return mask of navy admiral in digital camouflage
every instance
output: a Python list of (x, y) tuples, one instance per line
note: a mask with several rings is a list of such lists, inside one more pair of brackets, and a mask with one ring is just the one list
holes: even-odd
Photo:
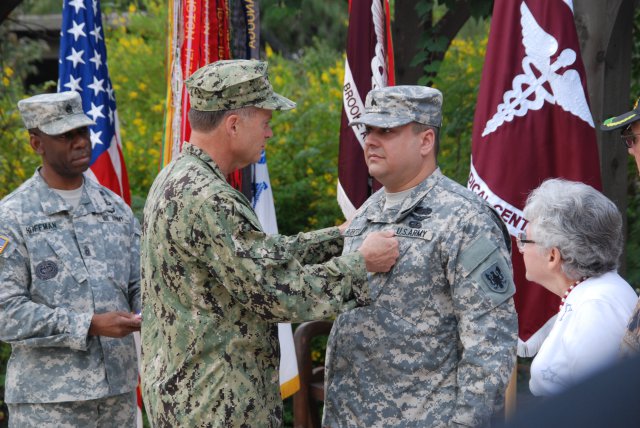
[(130, 427), (135, 425), (136, 406), (137, 360), (132, 331), (139, 331), (141, 320), (132, 313), (140, 310), (139, 281), (139, 226), (128, 206), (116, 194), (82, 175), (89, 166), (91, 151), (88, 127), (94, 122), (83, 113), (80, 95), (75, 92), (39, 95), (20, 101), (18, 107), (29, 136), (32, 149), (41, 156), (42, 163), (33, 176), (0, 202), (0, 339), (11, 344), (12, 351), (6, 374), (5, 399), (9, 407), (9, 427)]
[(506, 386), (515, 363), (517, 338), (517, 320), (512, 297), (515, 291), (510, 260), (510, 240), (505, 226), (489, 206), (475, 194), (444, 176), (437, 167), (438, 133), (441, 123), (442, 94), (436, 89), (418, 86), (397, 86), (374, 90), (367, 95), (364, 115), (350, 124), (365, 124), (367, 129), (364, 154), (370, 174), (385, 187), (370, 197), (357, 212), (345, 233), (344, 254), (350, 254), (369, 233), (381, 230), (394, 230), (400, 245), (400, 258), (389, 273), (371, 275), (369, 281), (372, 304), (342, 313), (335, 322), (329, 340), (326, 361), (327, 375), (323, 427), (423, 427), (484, 426), (503, 405)]
[(212, 63), (197, 71), (185, 82), (192, 102), (189, 117), (192, 133), (181, 154), (159, 173), (153, 184), (145, 206), (141, 254), (143, 311), (142, 342), (142, 381), (146, 408), (154, 427), (281, 427), (282, 407), (278, 378), (279, 352), (277, 322), (327, 318), (341, 311), (365, 304), (369, 298), (366, 271), (388, 271), (398, 256), (397, 241), (391, 232), (373, 234), (347, 254), (341, 257), (344, 225), (290, 237), (265, 234), (248, 200), (226, 182), (225, 177), (234, 170), (259, 160), (267, 139), (273, 135), (269, 123), (273, 110), (287, 110), (296, 106), (293, 102), (273, 92), (267, 76), (267, 63), (250, 60), (231, 60)]

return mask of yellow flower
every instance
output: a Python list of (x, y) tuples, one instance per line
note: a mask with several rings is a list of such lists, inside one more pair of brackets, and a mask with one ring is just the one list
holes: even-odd
[(128, 94), (130, 99), (136, 99), (138, 97), (138, 93), (136, 91), (132, 91)]
[(13, 69), (11, 67), (5, 66), (4, 68), (4, 72), (6, 76), (11, 77), (14, 73)]
[(267, 59), (273, 56), (273, 51), (270, 45), (268, 44), (266, 44), (265, 50)]
[(284, 83), (284, 81), (280, 75), (276, 75), (276, 76), (274, 79), (274, 83), (276, 87), (282, 87)]
[(135, 3), (134, 5), (133, 3), (129, 5), (128, 9), (129, 13), (133, 14), (134, 13), (135, 13), (137, 9), (136, 8)]
[(4, 75), (2, 81), (4, 86), (9, 86), (10, 82), (8, 78), (5, 76)]
[(140, 84), (139, 82), (138, 88), (139, 90), (144, 91), (147, 89), (147, 85), (143, 82), (141, 82)]
[(321, 81), (325, 83), (329, 83), (330, 79), (329, 80), (329, 76), (327, 72), (322, 72), (321, 77)]

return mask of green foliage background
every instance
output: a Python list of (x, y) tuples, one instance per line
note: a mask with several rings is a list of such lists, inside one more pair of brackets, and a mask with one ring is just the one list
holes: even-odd
[(339, 224), (344, 220), (336, 201), (338, 141), (341, 115), (341, 88), (344, 75), (344, 56), (316, 41), (313, 47), (306, 50), (299, 60), (289, 60), (267, 48), (266, 56), (269, 62), (274, 89), (297, 102), (297, 108), (289, 112), (276, 113), (272, 121), (274, 136), (268, 143), (266, 150), (280, 233), (289, 234)]
[(9, 33), (7, 26), (0, 26), (0, 53), (0, 139), (2, 146), (0, 153), (0, 198), (20, 185), (23, 181), (34, 173), (36, 167), (39, 163), (39, 157), (34, 154), (29, 144), (28, 132), (24, 129), (17, 107), (17, 102), (24, 97), (25, 92), (22, 83), (29, 73), (35, 71), (36, 61), (41, 55), (44, 47), (42, 43), (26, 39), (17, 39), (14, 34)]
[(164, 111), (166, 92), (165, 54), (167, 27), (167, 8), (166, 1), (149, 0), (149, 1), (128, 4), (126, 17), (121, 16), (109, 26), (105, 26), (105, 37), (107, 48), (109, 72), (115, 93), (124, 155), (131, 188), (133, 210), (140, 216), (149, 189), (160, 168), (162, 146)]

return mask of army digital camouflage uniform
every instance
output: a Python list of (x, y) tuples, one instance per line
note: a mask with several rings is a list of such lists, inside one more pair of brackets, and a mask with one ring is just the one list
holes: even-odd
[(282, 423), (282, 406), (278, 381), (279, 348), (276, 323), (327, 317), (366, 301), (368, 297), (364, 259), (359, 252), (327, 260), (341, 254), (343, 239), (336, 227), (291, 237), (265, 235), (247, 199), (228, 184), (219, 168), (205, 152), (190, 144), (185, 144), (183, 151), (155, 180), (145, 206), (141, 254), (143, 309), (142, 340), (142, 381), (146, 408), (154, 427), (279, 427)]
[(340, 315), (334, 324), (328, 344), (325, 412), (323, 426), (336, 427), (426, 427), (477, 426), (487, 423), (492, 413), (503, 405), (505, 389), (514, 365), (517, 339), (517, 318), (512, 299), (515, 289), (512, 279), (509, 252), (505, 244), (506, 228), (481, 198), (436, 171), (412, 191), (401, 205), (384, 210), (385, 191), (376, 192), (358, 211), (346, 232), (344, 254), (353, 251), (369, 232), (394, 229), (399, 242), (400, 258), (388, 274), (369, 274), (371, 305), (351, 310)]
[(131, 392), (136, 388), (138, 374), (134, 341), (132, 335), (119, 339), (107, 337), (87, 336), (93, 314), (111, 311), (139, 311), (139, 226), (128, 206), (116, 194), (86, 178), (79, 206), (75, 209), (49, 187), (37, 171), (33, 176), (0, 202), (0, 274), (0, 339), (11, 344), (12, 352), (7, 369), (5, 399), (6, 403), (51, 403), (89, 400)]

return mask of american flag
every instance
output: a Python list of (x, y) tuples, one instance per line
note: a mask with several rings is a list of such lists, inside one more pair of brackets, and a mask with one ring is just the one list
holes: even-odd
[(91, 171), (99, 183), (123, 197), (126, 202), (130, 204), (130, 195), (128, 179), (123, 157), (119, 133), (119, 127), (114, 90), (107, 70), (107, 56), (99, 0), (64, 0), (63, 7), (59, 62), (58, 92), (75, 90), (81, 94), (84, 112), (95, 121), (96, 125), (90, 127), (90, 137), (93, 149), (91, 164)]

